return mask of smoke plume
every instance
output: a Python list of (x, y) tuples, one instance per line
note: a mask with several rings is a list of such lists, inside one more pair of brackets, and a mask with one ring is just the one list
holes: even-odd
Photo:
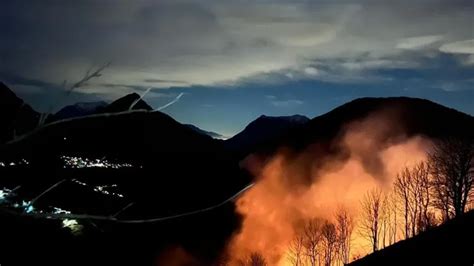
[[(368, 190), (377, 186), (383, 189), (389, 188), (397, 173), (404, 167), (412, 165), (425, 158), (425, 150), (430, 145), (429, 141), (419, 136), (406, 136), (396, 113), (390, 110), (386, 110), (371, 115), (363, 119), (346, 124), (329, 144), (316, 141), (297, 153), (289, 147), (282, 147), (269, 159), (263, 161), (256, 155), (248, 156), (243, 164), (248, 170), (254, 173), (256, 179), (254, 187), (247, 191), (237, 202), (237, 210), (243, 217), (242, 226), (229, 242), (227, 252), (234, 262), (254, 252), (262, 254), (270, 265), (288, 265), (286, 257), (289, 245), (295, 235), (303, 226), (303, 221), (313, 218), (321, 218), (331, 220), (338, 207), (343, 206), (357, 218), (361, 198)], [(362, 238), (354, 234), (352, 242), (354, 255), (359, 254), (363, 255), (368, 251), (367, 245)]]

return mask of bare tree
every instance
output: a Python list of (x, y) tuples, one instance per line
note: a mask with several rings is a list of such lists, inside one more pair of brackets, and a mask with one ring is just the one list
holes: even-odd
[(369, 241), (371, 245), (374, 252), (378, 250), (379, 246), (379, 238), (381, 230), (380, 224), (381, 220), (383, 204), (383, 193), (378, 187), (367, 192), (363, 198), (361, 202), (361, 207), (362, 215), (360, 225), (360, 234)]
[(410, 220), (411, 200), (410, 196), (411, 176), (410, 170), (408, 168), (404, 168), (397, 176), (394, 185), (394, 191), (400, 199), (402, 207), (402, 212), (404, 220), (404, 229), (405, 239), (410, 238)]
[(304, 239), (301, 235), (297, 235), (294, 239), (290, 244), (288, 255), (288, 259), (291, 264), (295, 266), (302, 266), (304, 265), (305, 257), (305, 246)]
[(429, 161), (433, 178), (432, 182), (436, 208), (442, 211), (444, 220), (456, 217), (465, 212), (470, 200), (472, 200), (472, 192), (474, 184), (474, 141), (463, 139), (450, 139), (441, 141), (440, 140), (429, 155)]
[(398, 217), (399, 206), (398, 201), (398, 197), (393, 191), (386, 194), (384, 198), (384, 215), (383, 213), (384, 219), (384, 233), (387, 235), (384, 238), (384, 244), (391, 245), (397, 241)]
[(429, 164), (422, 162), (414, 167), (412, 171), (413, 175), (414, 182), (413, 183), (412, 194), (414, 198), (416, 208), (414, 210), (412, 217), (412, 221), (414, 225), (412, 225), (412, 233), (417, 233), (425, 231), (434, 225), (435, 220), (433, 214), (430, 210), (432, 203), (431, 191), (432, 191), (430, 172)]
[(404, 219), (404, 228), (405, 238), (408, 238), (417, 234), (421, 231), (423, 231), (430, 227), (433, 222), (432, 216), (429, 214), (432, 203), (432, 198), (431, 194), (432, 186), (429, 164), (422, 162), (411, 168), (405, 168), (397, 177), (394, 184), (394, 192), (399, 198), (402, 204), (402, 212)]
[(354, 219), (345, 208), (341, 207), (337, 211), (335, 215), (337, 235), (338, 235), (338, 242), (337, 246), (338, 254), (340, 261), (344, 264), (348, 264), (350, 259), (351, 245), (351, 237), (353, 232), (354, 226)]
[(319, 253), (319, 246), (322, 239), (321, 229), (322, 227), (322, 220), (315, 218), (308, 221), (305, 226), (303, 232), (304, 242), (305, 254), (311, 266), (316, 266), (318, 261)]
[(338, 236), (337, 235), (336, 226), (332, 223), (328, 221), (325, 221), (321, 229), (322, 243), (322, 248), (324, 259), (324, 265), (327, 266), (331, 266), (333, 262), (335, 256), (337, 245)]
[(387, 243), (390, 237), (390, 216), (391, 212), (390, 208), (389, 195), (388, 193), (384, 193), (383, 195), (381, 208), (380, 221), (380, 242), (379, 242), (382, 248), (385, 248), (390, 243)]

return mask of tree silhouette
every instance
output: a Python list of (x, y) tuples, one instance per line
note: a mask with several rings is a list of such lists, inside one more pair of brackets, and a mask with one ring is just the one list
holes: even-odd
[(432, 212), (430, 212), (430, 208), (432, 204), (431, 189), (432, 191), (430, 172), (429, 164), (422, 162), (415, 166), (412, 170), (414, 180), (413, 195), (415, 199), (415, 205), (416, 207), (412, 213), (412, 218), (413, 222), (412, 229), (412, 233), (417, 233), (425, 231), (434, 225), (435, 221), (433, 218)]
[(336, 228), (334, 224), (328, 221), (325, 221), (321, 229), (322, 243), (322, 248), (324, 259), (324, 265), (327, 266), (331, 266), (336, 253), (337, 243), (338, 238)]
[(305, 261), (305, 246), (304, 239), (301, 235), (296, 235), (296, 236), (290, 244), (288, 254), (288, 259), (291, 264), (295, 266), (303, 266)]
[(422, 162), (411, 168), (406, 167), (397, 177), (394, 183), (394, 191), (402, 204), (402, 212), (404, 219), (404, 229), (405, 239), (413, 236), (417, 234), (421, 231), (424, 231), (433, 225), (434, 221), (430, 211), (432, 203), (431, 195), (432, 185), (430, 174), (430, 169), (429, 164)]
[(340, 261), (344, 264), (348, 264), (350, 259), (351, 245), (351, 237), (353, 232), (354, 226), (354, 220), (352, 216), (348, 212), (345, 208), (341, 207), (337, 210), (335, 215), (337, 236), (338, 236), (337, 243), (337, 251)]
[(456, 217), (465, 212), (467, 206), (472, 199), (472, 192), (474, 184), (474, 143), (472, 140), (460, 139), (449, 139), (437, 142), (433, 150), (429, 155), (429, 161), (433, 180), (432, 180), (435, 202), (435, 207), (442, 211), (444, 220)]
[(394, 185), (394, 191), (401, 201), (403, 218), (404, 218), (404, 234), (406, 239), (410, 237), (410, 218), (411, 202), (412, 204), (410, 191), (411, 183), (411, 174), (409, 168), (404, 168), (401, 173), (397, 175)]
[(323, 223), (321, 219), (314, 218), (306, 222), (303, 233), (304, 239), (305, 254), (308, 259), (311, 266), (317, 266), (318, 257), (320, 256), (319, 251), (320, 242), (322, 241), (322, 237), (321, 230)]
[(372, 249), (374, 252), (378, 250), (379, 246), (379, 238), (381, 230), (381, 225), (383, 202), (383, 192), (378, 188), (374, 188), (366, 193), (363, 198), (361, 202), (361, 207), (362, 215), (360, 225), (360, 231), (359, 233), (371, 243)]

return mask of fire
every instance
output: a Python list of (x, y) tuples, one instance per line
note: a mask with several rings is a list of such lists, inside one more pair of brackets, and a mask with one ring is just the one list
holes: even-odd
[[(249, 157), (246, 164), (251, 171), (258, 169), (255, 186), (244, 194), (236, 203), (238, 212), (244, 216), (241, 230), (235, 233), (228, 246), (228, 252), (234, 262), (253, 252), (257, 252), (263, 255), (269, 265), (290, 265), (287, 256), (290, 243), (303, 226), (303, 221), (316, 217), (330, 220), (334, 220), (334, 212), (342, 205), (356, 218), (359, 212), (361, 198), (371, 188), (389, 189), (397, 173), (404, 167), (409, 166), (425, 159), (425, 151), (430, 142), (421, 137), (403, 138), (401, 131), (388, 124), (386, 114), (372, 116), (347, 126), (336, 144), (344, 154), (331, 155), (321, 154), (318, 144), (312, 145), (302, 152), (296, 153), (288, 149), (282, 149), (260, 168), (256, 167), (262, 162), (255, 161), (255, 156)], [(357, 234), (357, 220), (352, 240), (351, 256), (368, 254), (370, 246), (366, 240)], [(397, 138), (387, 138), (393, 135)]]

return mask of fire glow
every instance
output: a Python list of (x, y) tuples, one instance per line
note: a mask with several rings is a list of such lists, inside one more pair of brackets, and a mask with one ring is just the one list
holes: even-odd
[[(244, 164), (256, 175), (256, 184), (237, 201), (237, 210), (243, 217), (242, 227), (233, 237), (228, 246), (227, 251), (231, 258), (231, 265), (255, 252), (261, 254), (269, 265), (291, 265), (288, 258), (289, 247), (297, 232), (301, 231), (305, 220), (317, 218), (333, 221), (336, 210), (342, 206), (355, 218), (355, 227), (351, 240), (351, 258), (364, 255), (370, 252), (370, 244), (358, 234), (357, 220), (360, 213), (360, 202), (368, 190), (377, 187), (383, 190), (389, 190), (397, 174), (405, 167), (409, 167), (425, 159), (430, 142), (420, 137), (404, 138), (403, 131), (386, 122), (391, 120), (384, 114), (370, 117), (362, 121), (348, 125), (344, 130), (336, 144), (346, 151), (348, 156), (321, 155), (316, 144), (303, 151), (295, 153), (288, 149), (282, 149), (261, 167), (262, 163), (254, 156), (248, 157)], [(386, 136), (396, 136), (395, 140)]]

